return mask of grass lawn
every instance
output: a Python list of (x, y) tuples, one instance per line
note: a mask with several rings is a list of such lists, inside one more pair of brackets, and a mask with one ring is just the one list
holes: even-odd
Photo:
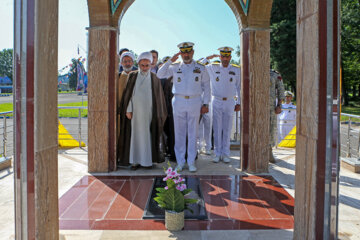
[[(359, 115), (360, 117), (360, 102), (351, 101), (349, 104), (349, 106), (342, 106), (341, 111), (342, 109), (342, 113), (345, 113), (355, 115)], [(347, 121), (350, 119), (346, 116), (341, 116), (341, 121)], [(352, 122), (360, 122), (360, 119), (355, 118), (351, 118)]]
[[(79, 110), (77, 109), (59, 109), (59, 117), (78, 117), (79, 113)], [(0, 112), (13, 111), (13, 104), (11, 103), (2, 103), (4, 104), (0, 104)], [(59, 106), (82, 106), (82, 102), (72, 102), (74, 103), (59, 104)], [(82, 111), (81, 109), (81, 116), (83, 117), (87, 117), (88, 111), (87, 109), (83, 109)], [(84, 106), (88, 107), (88, 102), (84, 100), (83, 105)], [(10, 116), (14, 116), (11, 114), (7, 115)]]

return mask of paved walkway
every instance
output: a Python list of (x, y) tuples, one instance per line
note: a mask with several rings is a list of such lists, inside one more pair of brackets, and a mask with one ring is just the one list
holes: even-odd
[[(141, 231), (103, 230), (60, 230), (60, 239), (72, 240), (79, 239), (93, 240), (98, 239), (169, 239), (272, 239), (292, 239), (292, 229), (288, 230), (206, 230), (174, 232), (145, 230)], [(360, 174), (355, 174), (342, 168), (340, 179), (339, 234), (339, 239), (360, 239)], [(59, 153), (59, 198), (62, 196), (83, 177), (89, 175), (87, 172), (87, 154), (86, 150), (78, 149), (73, 149)], [(0, 171), (0, 240), (15, 239), (14, 234), (14, 218), (13, 169)], [(280, 160), (275, 164), (270, 165), (269, 173), (273, 177), (286, 189), (290, 195), (294, 196), (295, 151), (291, 149), (279, 149), (274, 151), (276, 156)], [(202, 166), (207, 161), (206, 167), (203, 167), (195, 174), (200, 175), (242, 175), (239, 169), (239, 158), (237, 152), (233, 152), (233, 158), (230, 164), (219, 163), (219, 164), (208, 163), (210, 158), (205, 156), (197, 162), (198, 166)], [(159, 167), (150, 171), (145, 169), (134, 171), (120, 170), (114, 173), (116, 175), (159, 175), (163, 170)], [(191, 174), (185, 169), (184, 174)]]

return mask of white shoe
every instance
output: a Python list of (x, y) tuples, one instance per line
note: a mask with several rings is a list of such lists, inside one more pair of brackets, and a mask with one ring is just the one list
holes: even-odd
[(218, 163), (219, 162), (221, 157), (220, 156), (216, 156), (213, 160), (214, 163)]
[(189, 171), (192, 172), (196, 172), (197, 170), (198, 169), (194, 166), (196, 165), (189, 165)]
[(175, 168), (177, 172), (181, 172), (183, 170), (184, 166), (185, 165), (178, 164), (176, 168)]
[(230, 163), (231, 161), (231, 159), (229, 157), (225, 156), (223, 158), (224, 163)]
[(205, 155), (211, 155), (211, 150), (206, 150), (204, 151)]

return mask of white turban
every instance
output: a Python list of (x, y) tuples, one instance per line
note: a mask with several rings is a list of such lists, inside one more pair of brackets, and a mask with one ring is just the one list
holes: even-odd
[(138, 57), (137, 62), (139, 63), (141, 60), (146, 59), (150, 61), (151, 63), (153, 60), (152, 53), (150, 52), (145, 52), (141, 53)]
[(134, 57), (135, 59), (134, 55), (130, 52), (123, 52), (120, 57), (120, 65), (124, 57), (128, 56), (129, 57), (134, 61)]

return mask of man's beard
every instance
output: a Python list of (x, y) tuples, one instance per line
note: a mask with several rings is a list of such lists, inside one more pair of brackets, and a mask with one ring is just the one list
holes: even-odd
[(187, 57), (183, 59), (184, 63), (188, 64), (191, 63), (192, 59), (189, 57)]
[(230, 62), (231, 61), (222, 61), (222, 65), (224, 66), (228, 66)]
[(146, 71), (144, 71), (140, 69), (140, 73), (143, 75), (147, 75), (150, 71), (150, 69), (149, 69)]
[(123, 70), (126, 72), (130, 72), (132, 70), (132, 66), (128, 67), (123, 66)]

